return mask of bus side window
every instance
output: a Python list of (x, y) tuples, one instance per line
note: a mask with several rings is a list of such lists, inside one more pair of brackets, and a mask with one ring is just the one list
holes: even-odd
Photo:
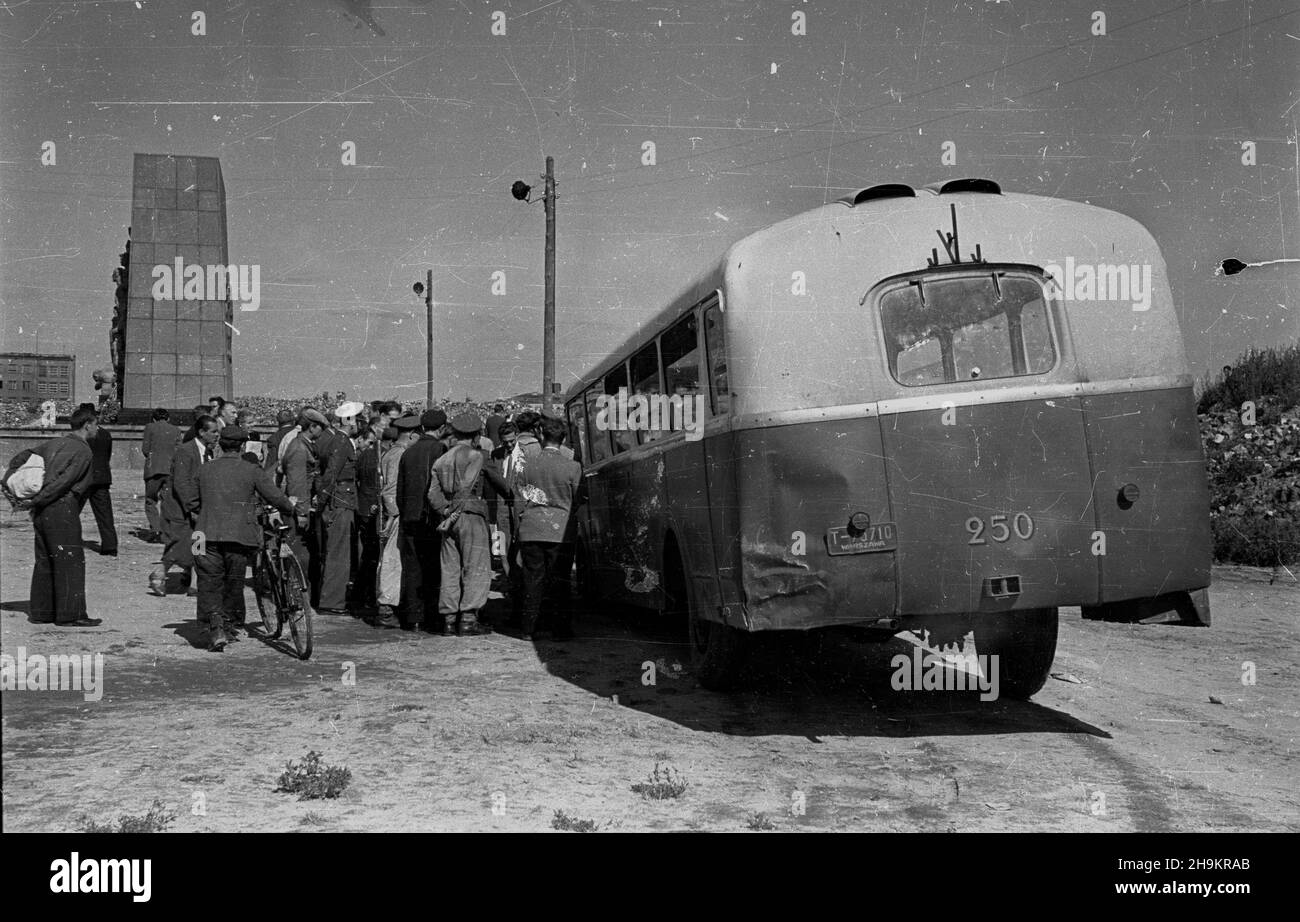
[[(619, 391), (623, 390), (626, 395), (628, 380), (627, 368), (625, 364), (621, 364), (605, 376), (604, 383), (604, 393), (612, 398), (617, 398)], [(611, 427), (613, 454), (618, 454), (628, 450), (636, 445), (636, 436), (634, 432), (624, 428), (615, 428)], [(612, 410), (608, 415), (612, 424), (614, 415)]]
[(726, 414), (729, 409), (730, 397), (725, 340), (722, 324), (722, 314), (716, 302), (707, 308), (704, 314), (706, 348), (708, 357), (711, 399), (714, 416)]
[[(632, 383), (630, 394), (656, 395), (662, 393), (657, 343), (652, 342), (632, 357), (630, 365)], [(664, 434), (669, 423), (667, 419), (659, 420), (657, 410), (649, 428), (639, 430), (638, 437), (641, 444), (652, 442)]]
[(593, 464), (609, 458), (611, 454), (608, 432), (598, 424), (599, 419), (600, 405), (598, 401), (603, 394), (603, 388), (598, 384), (589, 388), (584, 394), (584, 400), (586, 404), (586, 414), (591, 421), (590, 440), (590, 454), (583, 464)]
[(585, 395), (581, 395), (568, 405), (568, 416), (570, 432), (571, 447), (575, 453), (575, 459), (581, 463), (586, 464), (590, 456), (588, 435), (586, 425), (586, 412)]
[[(693, 399), (700, 391), (700, 356), (697, 315), (693, 312), (664, 333), (661, 338), (661, 351), (665, 382), (665, 391), (670, 397), (680, 395), (682, 400)], [(672, 427), (676, 429), (682, 428), (682, 420), (674, 409)]]

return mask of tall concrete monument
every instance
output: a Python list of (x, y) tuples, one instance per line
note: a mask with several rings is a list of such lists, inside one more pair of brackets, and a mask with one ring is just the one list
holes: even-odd
[(228, 259), (225, 191), (219, 160), (212, 157), (136, 153), (134, 158), (132, 210), (126, 317), (118, 345), (121, 353), (120, 391), (124, 407), (136, 409), (159, 407), (187, 410), (215, 395), (233, 397), (232, 348), (233, 309), (230, 291), (223, 282)]

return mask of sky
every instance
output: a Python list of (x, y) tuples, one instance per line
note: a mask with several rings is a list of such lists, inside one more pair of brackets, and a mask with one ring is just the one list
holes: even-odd
[[(0, 349), (77, 353), (79, 400), (92, 398), (90, 370), (108, 365), (114, 270), (130, 221), (133, 152), (219, 156), (226, 185), (230, 262), (260, 265), (261, 307), (234, 315), (234, 393), (289, 397), (341, 390), (361, 399), (422, 399), (426, 388), (424, 303), (410, 287), (434, 270), (435, 396), (484, 399), (541, 389), (544, 209), (511, 198), (514, 179), (539, 186), (546, 155), (555, 157), (558, 188), (556, 379), (565, 387), (588, 370), (741, 236), (874, 183), (990, 177), (1009, 190), (1087, 201), (1142, 221), (1162, 248), (1193, 371), (1202, 376), (1249, 350), (1300, 338), (1300, 264), (1279, 264), (1216, 278), (1213, 269), (1226, 257), (1257, 261), (1300, 257), (1300, 3), (1229, 0), (814, 0), (525, 0), (275, 0), (271, 2), (120, 0), (5, 0), (0, 3)], [(54, 164), (41, 163), (45, 142), (54, 142)]]

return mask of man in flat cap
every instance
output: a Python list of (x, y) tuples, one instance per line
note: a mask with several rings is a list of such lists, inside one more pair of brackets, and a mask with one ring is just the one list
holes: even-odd
[(444, 451), (439, 436), (446, 423), (446, 414), (441, 410), (429, 409), (420, 416), (421, 436), (405, 449), (398, 466), (396, 502), (400, 518), (402, 581), (401, 619), (405, 628), (416, 629), (427, 622), (431, 627), (436, 619), (440, 568), (436, 522), (431, 520), (426, 498), (433, 464)]
[(257, 515), (263, 504), (268, 503), (289, 514), (295, 513), (295, 503), (277, 488), (265, 470), (244, 460), (238, 453), (248, 434), (235, 424), (221, 428), (220, 442), (223, 455), (202, 466), (198, 473), (199, 509), (195, 533), (195, 566), (198, 573), (197, 619), (208, 628), (208, 650), (219, 652), (236, 637), (234, 629), (244, 616), (244, 594), (246, 570), (262, 538)]
[(430, 508), (442, 518), (438, 530), (443, 534), (440, 554), (441, 576), (438, 611), (442, 619), (442, 633), (462, 636), (492, 633), (491, 628), (479, 621), (479, 612), (486, 603), (491, 579), (490, 533), (487, 522), (488, 506), (482, 495), (481, 481), (486, 478), (503, 494), (509, 491), (476, 443), (483, 423), (475, 413), (465, 412), (452, 419), (454, 441), (451, 448), (435, 461), (428, 493)]

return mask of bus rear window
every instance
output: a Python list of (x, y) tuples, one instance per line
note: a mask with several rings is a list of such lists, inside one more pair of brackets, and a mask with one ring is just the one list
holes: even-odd
[(1041, 284), (1030, 277), (1008, 277), (1000, 272), (995, 283), (993, 275), (922, 278), (882, 294), (880, 305), (891, 373), (900, 384), (914, 386), (1039, 374), (1049, 371), (1056, 361)]

